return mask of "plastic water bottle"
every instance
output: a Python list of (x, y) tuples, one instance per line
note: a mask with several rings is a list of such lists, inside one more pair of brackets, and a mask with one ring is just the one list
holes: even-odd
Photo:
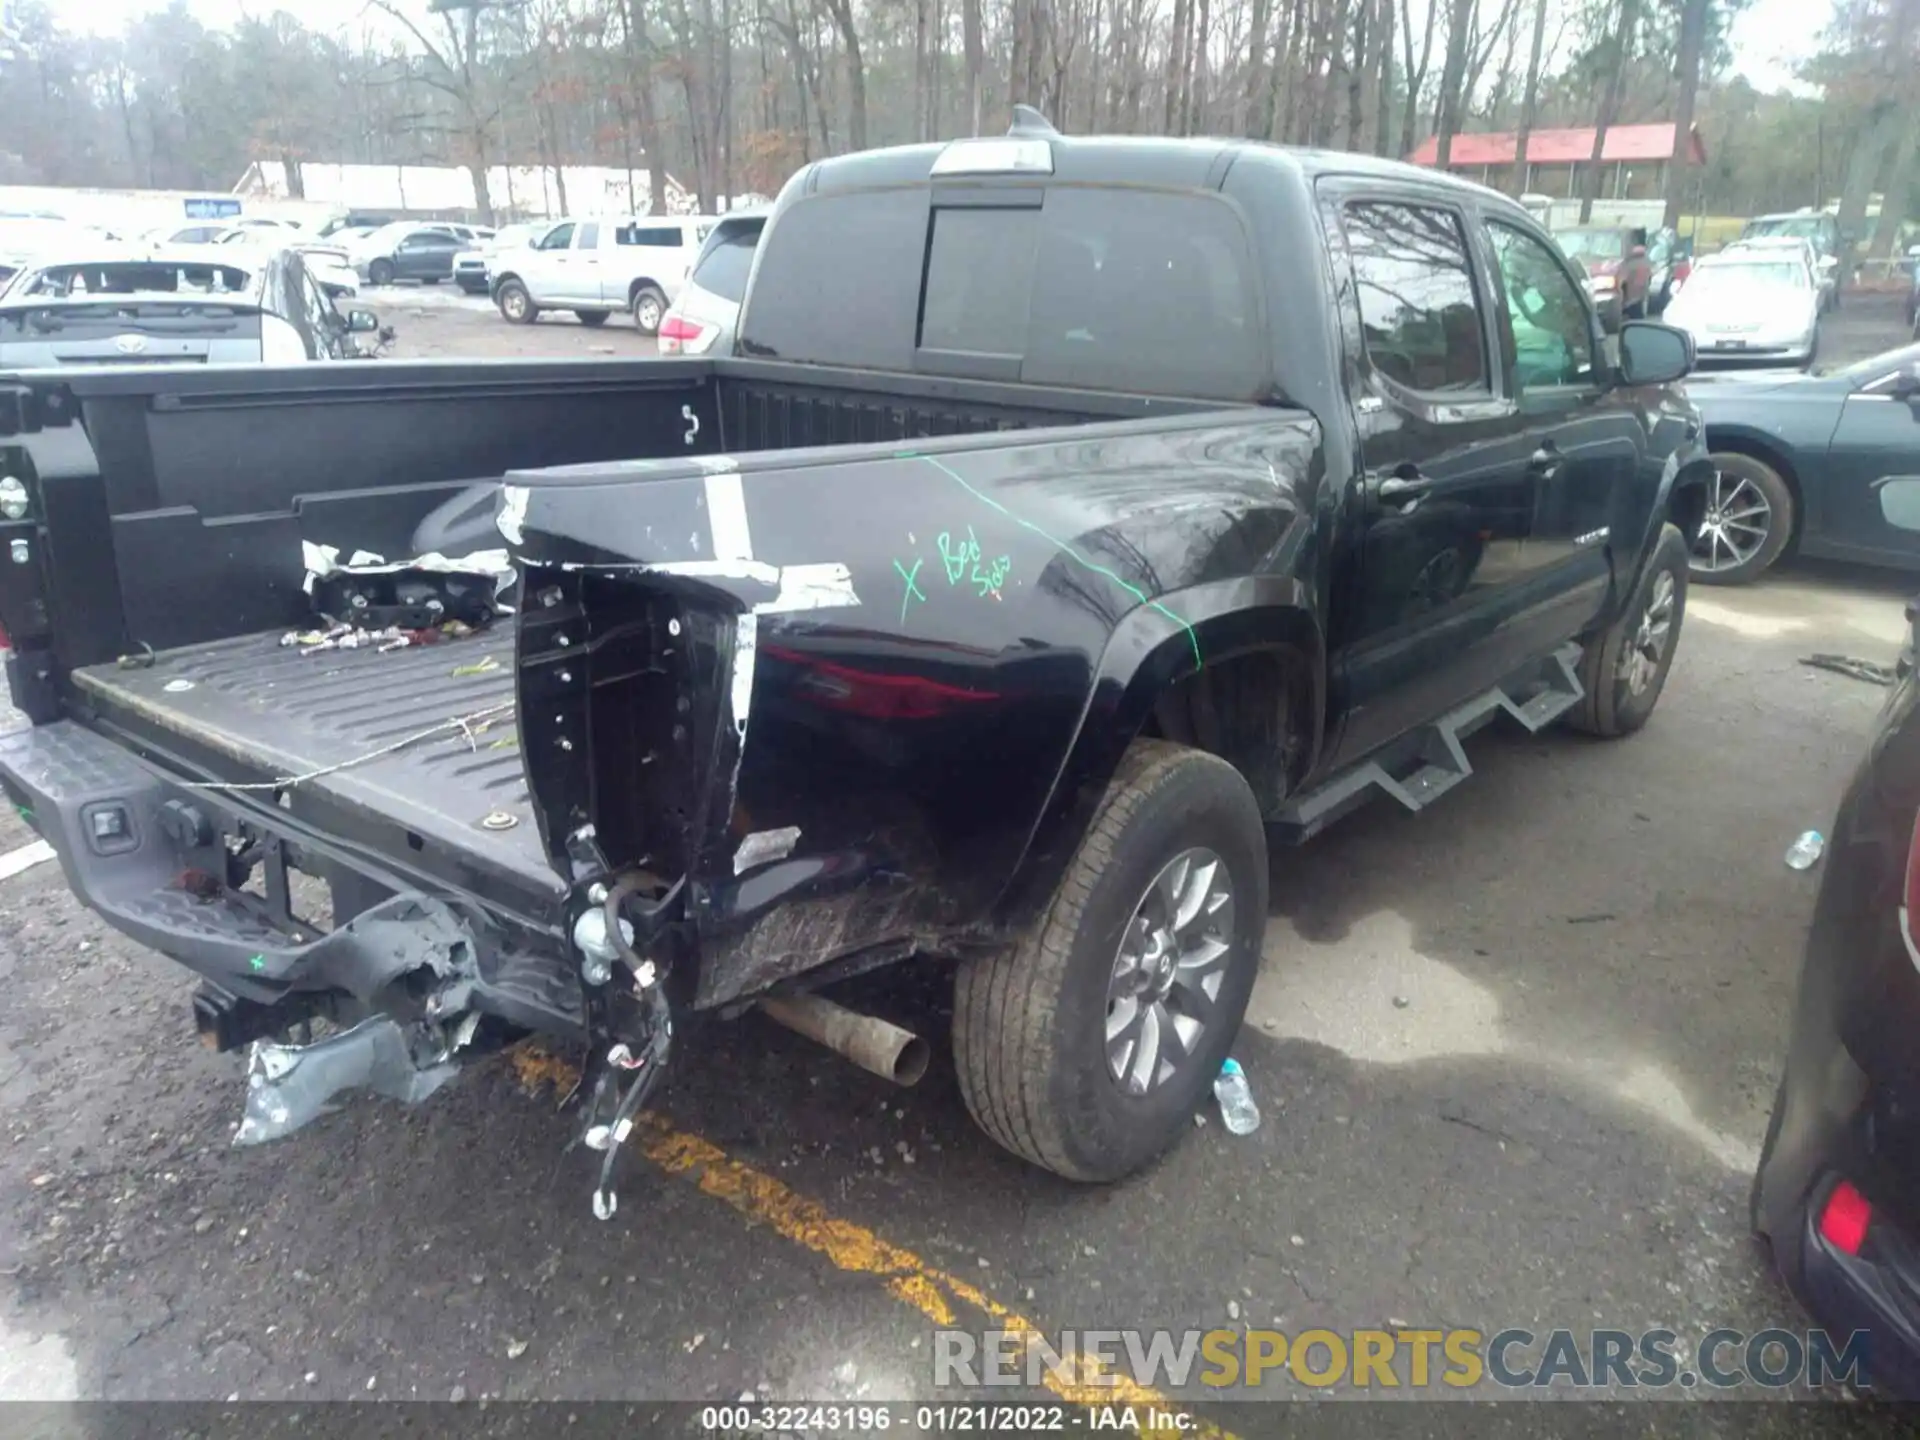
[(1809, 830), (1800, 835), (1787, 850), (1784, 860), (1788, 867), (1797, 871), (1807, 870), (1820, 860), (1824, 849), (1824, 837), (1816, 830)]
[(1244, 1072), (1234, 1059), (1228, 1058), (1215, 1082), (1214, 1091), (1220, 1107), (1224, 1124), (1231, 1133), (1242, 1135), (1253, 1132), (1260, 1124), (1260, 1115)]

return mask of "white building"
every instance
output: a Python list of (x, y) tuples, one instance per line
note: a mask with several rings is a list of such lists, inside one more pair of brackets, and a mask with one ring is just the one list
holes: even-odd
[[(399, 215), (475, 215), (478, 210), (471, 173), (463, 167), (298, 163), (304, 202), (334, 211)], [(596, 166), (562, 166), (566, 203), (562, 206), (554, 169), (546, 167), (494, 166), (488, 172), (489, 199), (498, 217), (545, 218), (566, 211), (576, 214), (646, 213), (651, 209), (648, 171)], [(291, 200), (292, 194), (283, 162), (255, 161), (234, 187), (234, 195), (262, 200)], [(668, 211), (677, 214), (695, 213), (698, 198), (670, 175), (667, 179)]]

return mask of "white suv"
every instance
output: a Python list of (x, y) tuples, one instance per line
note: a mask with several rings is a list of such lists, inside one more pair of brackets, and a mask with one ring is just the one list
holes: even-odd
[(712, 216), (645, 216), (563, 220), (554, 226), (532, 248), (497, 257), (491, 293), (503, 316), (512, 323), (532, 323), (543, 309), (571, 309), (585, 325), (602, 325), (616, 309), (628, 311), (642, 334), (653, 336), (715, 222)]

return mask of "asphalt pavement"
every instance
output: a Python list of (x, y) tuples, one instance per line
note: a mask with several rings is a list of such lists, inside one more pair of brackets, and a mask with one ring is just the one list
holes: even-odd
[[(1783, 1047), (1793, 977), (1817, 879), (1782, 863), (1796, 834), (1826, 825), (1884, 691), (1798, 662), (1818, 650), (1889, 662), (1903, 633), (1904, 577), (1801, 566), (1745, 590), (1694, 589), (1667, 694), (1647, 730), (1623, 742), (1485, 731), (1469, 745), (1479, 776), (1418, 817), (1375, 804), (1304, 849), (1276, 853), (1264, 969), (1238, 1050), (1265, 1119), (1243, 1138), (1204, 1114), (1178, 1150), (1133, 1182), (1084, 1190), (1018, 1164), (971, 1127), (945, 1056), (944, 977), (933, 967), (868, 983), (865, 1003), (927, 1028), (938, 1058), (920, 1087), (897, 1091), (757, 1018), (690, 1029), (611, 1223), (591, 1218), (586, 1160), (566, 1152), (565, 1065), (537, 1055), (491, 1064), (418, 1108), (358, 1099), (288, 1143), (235, 1151), (241, 1062), (194, 1045), (183, 972), (119, 937), (74, 903), (52, 863), (0, 881), (0, 1398), (258, 1398), (851, 1399), (931, 1396), (935, 1326), (1068, 1328), (1363, 1327), (1806, 1328), (1745, 1234), (1744, 1201)], [(647, 353), (651, 345), (618, 324), (590, 332), (565, 318), (508, 328), (485, 304), (400, 292), (371, 297), (410, 354)], [(1896, 309), (1863, 302), (1837, 316), (1824, 348), (1831, 364), (1898, 342)], [(32, 838), (10, 815), (0, 819), (0, 856)]]

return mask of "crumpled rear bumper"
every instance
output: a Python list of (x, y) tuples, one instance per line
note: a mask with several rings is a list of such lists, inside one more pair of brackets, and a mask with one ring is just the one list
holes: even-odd
[[(116, 929), (199, 974), (213, 990), (214, 1002), (203, 1007), (202, 1035), (218, 1048), (231, 1048), (311, 1014), (345, 1017), (389, 1013), (403, 1022), (450, 1023), (471, 1010), (549, 1034), (577, 1031), (582, 1013), (564, 954), (540, 952), (509, 936), (460, 896), (425, 893), (370, 866), (352, 867), (302, 831), (296, 818), (278, 807), (250, 806), (171, 776), (119, 744), (70, 720), (0, 737), (0, 789), (57, 853), (71, 890)], [(329, 930), (296, 919), (289, 894), (290, 856), (302, 870), (329, 876), (336, 899), (350, 893), (354, 902)], [(260, 891), (239, 887), (257, 865), (265, 878)], [(234, 863), (233, 847), (251, 846), (247, 860)]]

